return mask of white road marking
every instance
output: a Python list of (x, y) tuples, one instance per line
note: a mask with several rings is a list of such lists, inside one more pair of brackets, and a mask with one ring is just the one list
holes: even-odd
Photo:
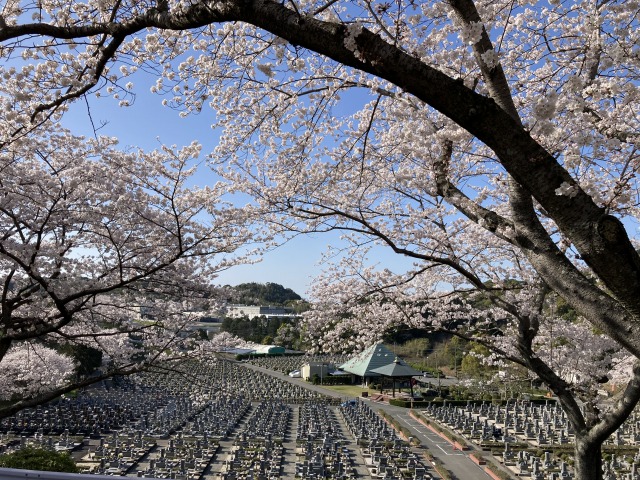
[[(421, 423), (416, 421), (410, 417), (400, 416), (401, 420), (409, 426), (423, 435), (446, 455), (451, 456), (466, 456), (458, 450), (453, 451), (459, 453), (454, 453), (450, 450), (446, 450), (440, 445), (445, 445), (452, 448), (450, 443), (443, 439), (439, 436), (435, 434)], [(435, 441), (434, 437), (439, 440), (440, 441)]]

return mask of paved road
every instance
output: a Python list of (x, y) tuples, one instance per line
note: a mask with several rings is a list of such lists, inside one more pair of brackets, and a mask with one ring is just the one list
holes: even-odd
[[(426, 448), (457, 480), (472, 480), (490, 478), (483, 469), (474, 463), (468, 456), (473, 451), (463, 452), (453, 449), (450, 444), (410, 417), (408, 409), (394, 406), (381, 402), (376, 402), (369, 399), (360, 399), (368, 402), (371, 408), (375, 410), (383, 410), (392, 415), (409, 429), (421, 443), (421, 448)], [(321, 393), (346, 400), (348, 398), (335, 391), (311, 384), (299, 378), (293, 378), (281, 373), (246, 363), (243, 364), (247, 367), (259, 371)]]
[(463, 452), (458, 450), (454, 450), (451, 444), (411, 417), (408, 410), (404, 408), (380, 404), (378, 409), (383, 409), (394, 416), (403, 425), (410, 430), (421, 443), (422, 448), (426, 448), (456, 479), (463, 480), (490, 478), (483, 469), (469, 459), (468, 455), (473, 452)]

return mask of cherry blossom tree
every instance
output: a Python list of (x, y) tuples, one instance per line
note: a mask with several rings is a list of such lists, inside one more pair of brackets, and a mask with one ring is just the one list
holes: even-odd
[[(415, 261), (412, 271), (393, 274), (367, 267), (350, 271), (367, 285), (403, 288), (395, 303), (404, 307), (411, 301), (458, 316), (456, 304), (435, 293), (445, 289), (469, 296), (481, 291), (502, 314), (513, 320), (509, 337), (515, 350), (503, 351), (543, 378), (558, 396), (576, 429), (576, 472), (580, 479), (601, 478), (600, 455), (601, 444), (640, 399), (640, 367), (634, 367), (620, 401), (606, 413), (584, 413), (575, 400), (575, 390), (537, 352), (536, 340), (544, 334), (545, 300), (550, 294), (560, 297), (597, 331), (635, 359), (640, 358), (640, 259), (636, 251), (638, 140), (639, 7), (637, 1), (593, 0), (518, 1), (510, 0), (380, 1), (164, 0), (152, 1), (90, 0), (83, 2), (42, 1), (35, 3), (12, 1), (3, 6), (0, 30), (3, 65), (1, 148), (26, 140), (48, 120), (63, 115), (69, 101), (94, 95), (111, 96), (124, 107), (135, 100), (135, 76), (142, 71), (157, 75), (151, 91), (165, 95), (163, 102), (184, 115), (214, 108), (213, 125), (223, 132), (219, 146), (211, 155), (212, 165), (240, 191), (251, 193), (273, 227), (284, 232), (344, 231), (357, 246), (355, 260), (367, 245), (381, 244)], [(393, 303), (361, 300), (360, 304), (379, 305), (377, 321), (392, 323)], [(411, 311), (405, 321), (417, 322), (426, 312)]]
[[(477, 289), (467, 284), (446, 291), (438, 284), (447, 278), (447, 272), (436, 272), (441, 266), (431, 266), (429, 275), (417, 275), (413, 272), (398, 274), (374, 268), (361, 257), (353, 255), (345, 257), (327, 273), (316, 279), (314, 296), (322, 299), (304, 322), (318, 350), (357, 351), (381, 339), (384, 334), (405, 327), (448, 333), (483, 346), (488, 353), (479, 357), (485, 365), (503, 368), (509, 364), (524, 367), (533, 378), (541, 379), (558, 397), (573, 428), (588, 425), (588, 441), (595, 442), (596, 434), (606, 435), (605, 439), (620, 426), (637, 404), (634, 378), (637, 373), (637, 359), (612, 339), (593, 328), (582, 316), (569, 321), (558, 314), (558, 295), (547, 287), (525, 263), (520, 262), (526, 269), (520, 273), (513, 258), (507, 281)], [(609, 399), (603, 399), (602, 392), (606, 388), (621, 388), (621, 392)], [(508, 256), (498, 257), (500, 249), (493, 249), (494, 261), (508, 263)], [(576, 459), (580, 460), (581, 432), (577, 430)], [(602, 468), (600, 457), (596, 457), (589, 468)], [(486, 264), (480, 263), (478, 269), (486, 268)], [(579, 474), (580, 462), (575, 462)]]
[[(149, 153), (117, 150), (114, 139), (75, 137), (51, 123), (46, 130), (42, 129), (4, 147), (0, 164), (2, 168), (0, 210), (0, 272), (1, 276), (0, 365), (3, 373), (0, 382), (1, 417), (26, 407), (42, 403), (74, 389), (116, 375), (128, 374), (151, 368), (169, 368), (174, 361), (210, 353), (214, 345), (189, 338), (187, 326), (193, 319), (190, 312), (222, 305), (213, 286), (216, 273), (244, 259), (232, 253), (255, 237), (244, 225), (250, 209), (239, 210), (223, 202), (224, 189), (187, 187), (187, 182), (195, 170), (191, 165), (201, 149), (196, 143), (180, 149), (165, 149)], [(102, 368), (94, 375), (73, 376), (74, 361), (63, 347), (76, 345), (91, 348), (102, 356)]]

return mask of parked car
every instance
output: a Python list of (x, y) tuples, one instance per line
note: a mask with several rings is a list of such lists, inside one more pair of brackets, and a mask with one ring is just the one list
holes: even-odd
[(299, 370), (295, 370), (289, 373), (290, 378), (291, 377), (296, 378), (301, 378), (301, 372)]

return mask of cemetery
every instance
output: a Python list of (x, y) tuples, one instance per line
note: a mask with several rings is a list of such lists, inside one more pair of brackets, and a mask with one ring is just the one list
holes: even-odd
[[(352, 399), (348, 400), (328, 396), (236, 361), (221, 358), (204, 363), (191, 362), (183, 365), (182, 371), (147, 373), (107, 381), (52, 403), (25, 410), (0, 421), (0, 454), (29, 446), (70, 452), (83, 473), (148, 478), (223, 480), (296, 478), (305, 479), (353, 479), (358, 478), (419, 480), (432, 478), (434, 467), (370, 406), (373, 400)], [(573, 479), (571, 457), (574, 435), (564, 412), (556, 402), (548, 400), (542, 402), (520, 401), (492, 402), (484, 401), (432, 402), (413, 410), (413, 416), (447, 434), (457, 449), (473, 444), (475, 461), (491, 460), (514, 478), (529, 478), (533, 480)], [(640, 414), (636, 411), (604, 445), (604, 479), (609, 480), (640, 480)], [(274, 357), (255, 360), (259, 367), (283, 373), (313, 359)]]
[(49, 404), (25, 410), (0, 422), (0, 454), (31, 446), (70, 452), (83, 473), (144, 478), (161, 478), (187, 480), (268, 479), (286, 478), (327, 479), (379, 478), (417, 480), (431, 478), (428, 467), (407, 442), (399, 438), (393, 429), (362, 400), (342, 401), (250, 368), (241, 362), (218, 359), (210, 362), (184, 364), (182, 372), (146, 373), (105, 382)]

